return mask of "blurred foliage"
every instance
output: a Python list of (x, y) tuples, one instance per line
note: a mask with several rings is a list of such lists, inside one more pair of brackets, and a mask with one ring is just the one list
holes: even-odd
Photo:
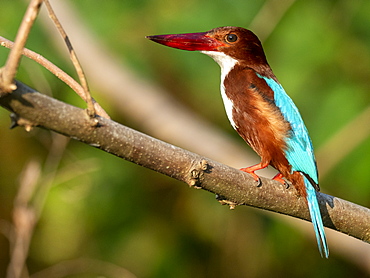
[[(27, 263), (31, 274), (63, 261), (83, 257), (110, 262), (126, 269), (140, 277), (368, 277), (365, 271), (352, 264), (346, 257), (332, 252), (329, 261), (320, 258), (314, 239), (303, 236), (300, 232), (267, 213), (254, 209), (242, 207), (230, 212), (227, 207), (220, 206), (208, 192), (190, 190), (183, 184), (72, 140), (64, 154), (39, 222), (34, 233)], [(339, 130), (370, 105), (370, 32), (370, 1), (300, 1), (293, 3), (263, 43), (270, 63), (280, 81), (300, 109), (317, 150)], [(156, 45), (144, 39), (144, 35), (205, 31), (215, 27), (230, 25), (248, 27), (263, 6), (274, 1), (252, 0), (160, 1), (103, 1), (81, 0), (72, 1), (85, 22), (107, 45), (139, 74), (161, 85), (197, 113), (236, 137), (225, 117), (219, 92), (219, 69), (217, 64), (204, 55), (171, 49)], [(0, 153), (2, 158), (0, 169), (0, 218), (10, 221), (13, 202), (19, 182), (19, 175), (30, 159), (37, 159), (44, 165), (53, 138), (48, 131), (36, 129), (29, 133), (19, 128), (9, 131), (8, 111), (1, 109)], [(370, 207), (369, 167), (370, 155), (370, 139), (362, 143), (321, 180), (322, 191)], [(63, 83), (31, 61), (24, 59), (17, 79), (41, 91), (78, 106), (84, 105)], [(48, 58), (66, 71), (74, 75), (70, 62), (65, 60), (54, 48), (43, 28), (38, 22), (32, 30), (27, 46)], [(2, 1), (2, 15), (0, 19), (0, 35), (13, 40), (26, 7), (25, 0)], [(96, 91), (97, 97), (115, 120), (139, 129), (141, 125), (124, 118)], [(0, 276), (4, 276), (8, 262), (9, 241), (4, 237), (0, 237)], [(9, 50), (0, 48), (0, 65), (4, 63)], [(355, 135), (348, 133), (348, 141)], [(43, 175), (51, 174), (44, 168)], [(74, 277), (97, 277), (93, 276), (69, 276)]]

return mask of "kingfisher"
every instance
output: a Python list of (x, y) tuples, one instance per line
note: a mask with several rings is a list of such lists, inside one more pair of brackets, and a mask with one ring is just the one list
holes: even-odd
[(216, 28), (206, 32), (147, 36), (147, 38), (157, 43), (174, 48), (191, 51), (199, 51), (213, 58), (221, 68), (221, 93), (227, 116), (232, 126), (246, 142), (261, 158), (261, 163), (240, 170), (250, 174), (255, 180), (259, 187), (262, 183), (255, 171), (266, 168), (269, 164), (279, 172), (273, 179), (285, 185), (285, 179), (294, 185), (299, 195), (305, 198), (313, 225), (319, 250), (322, 257), (328, 258), (329, 251), (320, 210), (316, 194), (319, 190), (318, 173), (312, 143), (306, 127), (298, 110), (279, 82), (268, 63), (261, 42), (252, 31), (239, 27), (228, 26)]

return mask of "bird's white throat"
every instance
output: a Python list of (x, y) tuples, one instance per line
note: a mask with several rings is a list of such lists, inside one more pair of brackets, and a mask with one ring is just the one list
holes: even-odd
[(200, 51), (203, 53), (211, 57), (212, 58), (220, 65), (221, 69), (221, 81), (225, 81), (224, 80), (227, 75), (234, 67), (238, 62), (237, 60), (222, 52), (214, 51)]
[(224, 81), (229, 72), (231, 71), (238, 62), (237, 60), (227, 55), (222, 52), (214, 51), (200, 51), (203, 53), (211, 57), (212, 58), (220, 65), (221, 69), (221, 81), (220, 88), (222, 97), (227, 115), (230, 122), (234, 129), (238, 128), (237, 127), (233, 119), (232, 113), (233, 109), (233, 103), (231, 99), (229, 99), (225, 91)]

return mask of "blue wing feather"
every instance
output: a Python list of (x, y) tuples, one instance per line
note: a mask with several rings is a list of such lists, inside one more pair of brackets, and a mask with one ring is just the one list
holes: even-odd
[[(296, 106), (280, 84), (274, 80), (257, 74), (259, 77), (264, 79), (268, 85), (274, 92), (274, 98), (275, 104), (280, 110), (286, 121), (290, 122), (291, 128), (291, 136), (287, 138), (287, 149), (285, 153), (288, 161), (292, 167), (292, 171), (298, 171), (308, 175), (318, 186), (318, 175), (316, 163), (314, 155), (312, 143), (300, 114)], [(303, 175), (305, 187), (307, 194), (307, 199), (311, 220), (313, 224), (320, 253), (324, 257), (328, 258), (329, 252), (319, 206), (317, 201), (316, 190), (309, 180)]]
[(287, 138), (287, 150), (285, 151), (288, 161), (292, 167), (292, 171), (298, 171), (306, 174), (318, 185), (318, 176), (315, 158), (314, 155), (312, 143), (307, 130), (297, 108), (291, 99), (286, 93), (282, 86), (273, 79), (258, 75), (259, 77), (264, 79), (269, 86), (274, 92), (274, 98), (275, 104), (280, 110), (285, 119), (290, 123), (292, 129), (291, 132), (291, 136)]

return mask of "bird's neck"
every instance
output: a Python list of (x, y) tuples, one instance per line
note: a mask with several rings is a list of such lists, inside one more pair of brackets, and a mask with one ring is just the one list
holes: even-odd
[(240, 61), (222, 52), (212, 51), (201, 51), (212, 58), (218, 63), (221, 68), (221, 87), (224, 82), (225, 78), (236, 65), (241, 69), (245, 68), (249, 68), (253, 70), (258, 74), (263, 77), (270, 78), (278, 82), (269, 65), (265, 59), (263, 63), (261, 62), (245, 60), (247, 61)]

